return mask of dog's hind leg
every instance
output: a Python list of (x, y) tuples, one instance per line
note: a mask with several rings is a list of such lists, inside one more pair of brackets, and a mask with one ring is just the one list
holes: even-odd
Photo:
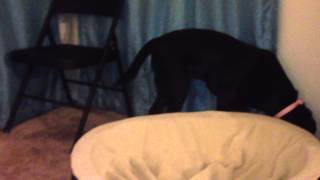
[(175, 99), (171, 99), (168, 103), (167, 113), (168, 112), (179, 112), (181, 111), (188, 94), (188, 91), (184, 91), (186, 92), (180, 92), (178, 96), (177, 95)]
[(188, 78), (184, 77), (184, 79), (182, 78), (172, 78), (172, 76), (169, 85), (169, 86), (167, 89), (167, 103), (168, 105), (167, 112), (177, 112), (181, 111), (184, 103), (189, 93), (190, 85), (190, 81)]
[[(177, 112), (181, 111), (184, 102), (187, 97), (189, 90), (190, 82), (190, 78), (181, 60), (185, 57), (181, 57), (180, 54), (176, 55), (176, 54), (172, 52), (163, 51), (166, 53), (159, 53), (153, 56), (152, 66), (154, 70), (154, 75), (155, 83), (157, 91), (157, 96), (156, 100), (153, 105), (150, 109), (149, 113), (168, 112)], [(165, 49), (165, 47), (160, 47)]]
[[(155, 114), (167, 112), (177, 112), (181, 111), (183, 105), (188, 95), (190, 83), (181, 81), (176, 81), (172, 80), (174, 81), (169, 83), (167, 82), (169, 81), (163, 82), (156, 81), (157, 93), (157, 94), (156, 98), (151, 107), (149, 110), (149, 114)], [(176, 86), (173, 86), (172, 83), (175, 83)]]
[(155, 74), (155, 82), (157, 90), (157, 97), (149, 111), (150, 114), (160, 113), (167, 112), (177, 112), (181, 111), (183, 105), (188, 95), (188, 94), (190, 87), (190, 80), (183, 75), (186, 75), (181, 73), (181, 74), (177, 72), (177, 71), (173, 74), (169, 72), (159, 74)]
[(150, 109), (149, 110), (149, 114), (157, 114), (165, 111), (165, 109), (166, 105), (165, 107), (166, 102), (164, 98), (163, 98), (159, 95), (158, 94)]

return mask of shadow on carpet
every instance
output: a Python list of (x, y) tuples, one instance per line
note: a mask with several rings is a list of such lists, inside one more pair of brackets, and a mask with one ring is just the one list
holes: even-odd
[[(10, 134), (6, 134), (0, 133), (0, 180), (67, 180), (71, 178), (70, 159), (70, 150), (75, 132), (78, 126), (81, 113), (80, 110), (69, 108), (59, 108), (41, 116), (32, 119), (13, 128)], [(105, 123), (125, 118), (125, 116), (113, 112), (95, 111), (91, 113), (87, 124), (86, 131), (92, 128)]]

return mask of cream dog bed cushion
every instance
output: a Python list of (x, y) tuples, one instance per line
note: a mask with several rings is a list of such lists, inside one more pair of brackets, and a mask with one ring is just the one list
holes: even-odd
[(212, 112), (180, 113), (136, 117), (100, 126), (92, 130), (81, 138), (74, 147), (71, 160), (73, 173), (80, 180), (282, 180), (286, 179), (299, 180), (316, 180), (320, 175), (320, 146), (319, 141), (306, 131), (278, 119), (256, 114), (225, 112)]

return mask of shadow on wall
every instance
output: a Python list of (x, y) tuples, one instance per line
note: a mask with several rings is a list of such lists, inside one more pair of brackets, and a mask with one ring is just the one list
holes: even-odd
[(314, 118), (318, 121), (318, 130), (317, 137), (320, 137), (320, 133), (319, 129), (320, 125), (320, 96), (319, 92), (320, 86), (320, 80), (319, 76), (320, 68), (320, 11), (320, 1), (308, 0), (300, 1), (282, 0), (280, 5), (279, 22), (279, 47), (279, 56), (282, 62), (283, 67), (286, 69), (288, 75), (294, 83), (297, 89), (301, 92), (301, 96), (312, 109)]

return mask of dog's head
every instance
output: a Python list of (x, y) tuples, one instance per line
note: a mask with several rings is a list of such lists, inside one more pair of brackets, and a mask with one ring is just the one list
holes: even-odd
[[(304, 104), (300, 105), (299, 105), (291, 111), (282, 117), (280, 118), (288, 122), (298, 126), (308, 131), (313, 134), (315, 134), (316, 130), (316, 122), (313, 117), (312, 114), (311, 110)], [(288, 106), (289, 105), (293, 102), (294, 102), (297, 97), (297, 93), (291, 92), (293, 93), (285, 93), (280, 90), (279, 89), (278, 93), (274, 93), (273, 92), (271, 96), (266, 96), (266, 100), (263, 105), (261, 109), (267, 114), (273, 116), (274, 116), (284, 109), (283, 108)]]
[(313, 119), (311, 111), (304, 105), (301, 105), (299, 106), (289, 113), (282, 118), (283, 119), (287, 121), (305, 129), (313, 134), (315, 134), (316, 130), (316, 124), (314, 119)]
[[(260, 97), (262, 102), (264, 102), (262, 108), (266, 113), (270, 115), (274, 115), (278, 112), (284, 107), (293, 102), (298, 98), (298, 93), (289, 79), (276, 56), (274, 54), (267, 51), (263, 51), (260, 66), (255, 73), (260, 75), (256, 77), (256, 81), (263, 82), (256, 88), (258, 92), (262, 92)], [(310, 132), (314, 134), (316, 131), (316, 124), (311, 112), (305, 105), (300, 105), (281, 119), (283, 119), (289, 122), (305, 129)]]

